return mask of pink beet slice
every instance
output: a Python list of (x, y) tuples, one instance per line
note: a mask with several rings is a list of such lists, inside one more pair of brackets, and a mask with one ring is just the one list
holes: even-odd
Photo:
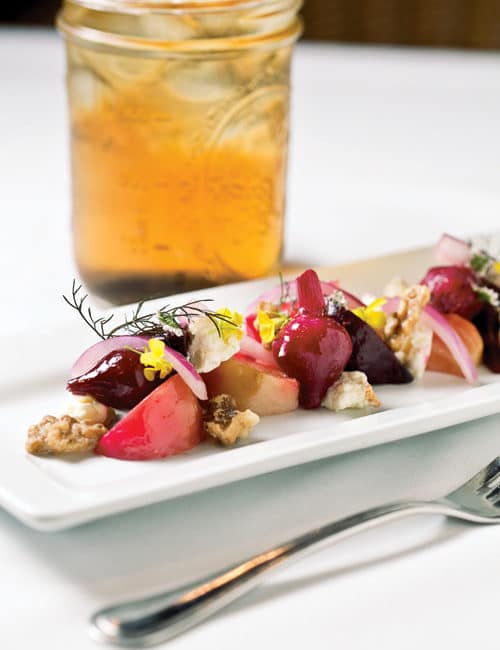
[(350, 337), (345, 328), (329, 317), (313, 317), (307, 314), (299, 314), (287, 323), (273, 343), (272, 350), (278, 364), (288, 376), (298, 380), (300, 386), (299, 399), (301, 406), (309, 409), (319, 407), (328, 389), (341, 375), (352, 353), (352, 345)]
[(178, 375), (174, 375), (158, 387), (144, 399), (102, 437), (96, 449), (98, 454), (125, 460), (147, 460), (165, 457), (186, 451), (200, 443), (203, 439), (202, 412), (200, 404), (189, 388)]
[(442, 266), (430, 268), (421, 283), (428, 286), (431, 292), (431, 305), (441, 313), (455, 313), (469, 320), (473, 319), (479, 312), (484, 304), (478, 297), (473, 287), (476, 277), (470, 268), (458, 266)]

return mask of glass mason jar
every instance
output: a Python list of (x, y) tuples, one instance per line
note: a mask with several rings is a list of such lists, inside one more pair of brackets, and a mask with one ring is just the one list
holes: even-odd
[(66, 0), (58, 18), (58, 27), (66, 38), (71, 135), (74, 250), (80, 275), (91, 292), (115, 303), (263, 276), (276, 270), (282, 245), (288, 125), (290, 53), (302, 27), (297, 15), (301, 0)]

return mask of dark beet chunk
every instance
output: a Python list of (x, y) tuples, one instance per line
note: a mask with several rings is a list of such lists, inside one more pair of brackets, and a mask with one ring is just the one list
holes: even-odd
[(78, 377), (70, 379), (67, 383), (68, 390), (75, 395), (90, 395), (103, 404), (118, 409), (129, 409), (137, 404), (163, 381), (157, 378), (153, 381), (148, 381), (144, 375), (144, 367), (140, 362), (140, 355), (132, 350), (124, 349), (111, 352), (100, 360), (91, 370)]
[(395, 355), (370, 326), (352, 312), (345, 309), (340, 308), (331, 316), (346, 329), (352, 339), (353, 351), (345, 370), (358, 370), (364, 372), (372, 385), (387, 384), (405, 384), (413, 381), (413, 376), (399, 361)]
[(163, 340), (167, 346), (175, 350), (187, 358), (187, 351), (192, 338), (187, 326), (175, 331), (174, 330), (168, 331), (162, 326), (149, 328), (141, 332), (142, 335)]
[(483, 339), (484, 345), (484, 349), (483, 362), (493, 373), (500, 373), (500, 351), (499, 334), (500, 326), (498, 309), (490, 304), (485, 304), (482, 310), (474, 321)]

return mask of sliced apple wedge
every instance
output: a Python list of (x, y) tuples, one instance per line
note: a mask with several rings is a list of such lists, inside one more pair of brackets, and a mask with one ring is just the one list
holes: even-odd
[(237, 355), (222, 363), (219, 367), (203, 376), (207, 386), (209, 398), (224, 393), (232, 395), (239, 410), (249, 409), (261, 416), (277, 414), (293, 411), (298, 408), (299, 385), (296, 380), (288, 377), (281, 371), (259, 363), (241, 355)]

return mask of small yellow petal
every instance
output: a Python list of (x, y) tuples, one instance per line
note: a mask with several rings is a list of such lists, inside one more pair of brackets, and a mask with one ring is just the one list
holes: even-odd
[(275, 328), (275, 330), (277, 330), (284, 326), (286, 322), (286, 317), (280, 316), (276, 317), (273, 317), (271, 320)]
[(149, 381), (154, 381), (156, 373), (154, 369), (150, 368), (145, 368), (144, 370), (144, 374), (145, 378)]
[(275, 330), (274, 326), (271, 322), (270, 324), (265, 324), (260, 326), (259, 331), (262, 342), (266, 344), (270, 343), (274, 340), (275, 336)]
[(141, 355), (140, 360), (143, 365), (154, 365), (156, 358), (151, 352), (146, 352)]
[(165, 344), (162, 340), (152, 338), (154, 339), (150, 339), (149, 344), (150, 349), (152, 354), (156, 357), (163, 357), (163, 355), (165, 348)]
[(495, 273), (500, 274), (500, 261), (498, 261), (494, 263), (493, 266)]
[(243, 324), (243, 316), (237, 312), (234, 312), (225, 306), (224, 308), (218, 309), (216, 313), (222, 317), (217, 324), (222, 340), (226, 343), (228, 343), (231, 337), (235, 336), (238, 340), (242, 338), (243, 334), (241, 327)]
[(386, 315), (382, 312), (372, 312), (368, 317), (367, 321), (370, 326), (375, 329), (380, 329), (384, 327), (386, 323)]
[(380, 329), (384, 327), (386, 323), (386, 314), (378, 309), (385, 303), (385, 299), (382, 298), (375, 301), (368, 306), (353, 309), (352, 312), (362, 320), (375, 329)]
[(234, 336), (238, 339), (236, 340), (241, 340), (243, 337), (244, 333), (242, 329), (238, 328), (233, 331), (232, 336)]
[(262, 310), (258, 310), (257, 315), (257, 323), (260, 325), (268, 325), (272, 322), (270, 318), (266, 312)]
[(375, 300), (369, 305), (368, 305), (367, 309), (371, 311), (380, 311), (380, 310), (387, 301), (386, 299), (382, 297)]

